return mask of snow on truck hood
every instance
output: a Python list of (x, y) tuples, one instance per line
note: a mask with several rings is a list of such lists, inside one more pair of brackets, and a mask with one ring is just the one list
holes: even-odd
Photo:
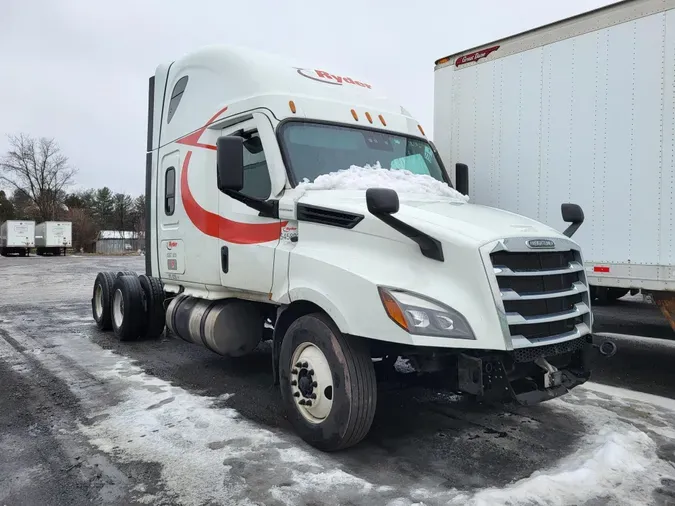
[(542, 223), (508, 211), (469, 203), (469, 198), (447, 185), (427, 175), (414, 174), (406, 170), (384, 169), (377, 165), (362, 167), (353, 166), (347, 169), (320, 176), (313, 182), (304, 181), (297, 186), (297, 190), (304, 190), (298, 202), (369, 215), (366, 204), (365, 191), (369, 188), (388, 188), (396, 190), (399, 196), (400, 208), (395, 216), (414, 226), (416, 222), (424, 222), (440, 228), (444, 231), (453, 232), (472, 239), (481, 244), (501, 238), (526, 236), (563, 237), (560, 232)]

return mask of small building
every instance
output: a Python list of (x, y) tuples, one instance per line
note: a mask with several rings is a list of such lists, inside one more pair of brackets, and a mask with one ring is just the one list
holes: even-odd
[(95, 252), (99, 254), (118, 254), (131, 253), (143, 249), (143, 239), (142, 234), (132, 231), (101, 230), (98, 235), (95, 244)]

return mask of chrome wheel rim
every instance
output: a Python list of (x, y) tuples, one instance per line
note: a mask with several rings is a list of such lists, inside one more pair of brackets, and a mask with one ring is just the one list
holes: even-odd
[(113, 299), (113, 318), (115, 325), (118, 329), (123, 324), (124, 311), (124, 303), (122, 293), (120, 289), (117, 289), (114, 294)]
[(103, 316), (103, 291), (102, 287), (99, 283), (96, 287), (94, 300), (95, 304), (96, 318), (99, 319)]

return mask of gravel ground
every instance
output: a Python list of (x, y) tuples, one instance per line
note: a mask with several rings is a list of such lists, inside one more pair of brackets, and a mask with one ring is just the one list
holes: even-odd
[(269, 347), (263, 345), (248, 357), (226, 360), (202, 348), (169, 338), (121, 345), (111, 333), (98, 332), (91, 317), (90, 300), (94, 277), (99, 270), (144, 270), (142, 257), (0, 258), (0, 504), (263, 504), (268, 505), (353, 504), (491, 504), (675, 504), (675, 370), (668, 367), (675, 358), (675, 345), (656, 309), (637, 300), (622, 300), (615, 306), (596, 309), (596, 331), (615, 337), (620, 349), (616, 356), (596, 362), (593, 382), (559, 399), (530, 408), (492, 408), (470, 403), (449, 393), (419, 388), (404, 374), (380, 388), (377, 415), (371, 433), (361, 445), (336, 455), (317, 452), (296, 437), (285, 420), (276, 388), (272, 384)]

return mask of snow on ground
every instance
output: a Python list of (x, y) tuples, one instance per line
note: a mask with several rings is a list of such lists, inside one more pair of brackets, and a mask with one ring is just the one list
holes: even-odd
[(484, 489), (472, 496), (461, 495), (453, 500), (453, 504), (462, 504), (479, 506), (521, 504), (536, 504), (557, 505), (580, 504), (596, 496), (613, 498), (610, 504), (645, 504), (653, 489), (659, 485), (660, 477), (667, 476), (668, 468), (657, 456), (655, 443), (647, 434), (624, 423), (613, 421), (603, 426), (595, 425), (578, 450), (568, 457), (561, 460), (555, 468), (538, 472), (503, 489)]
[[(56, 347), (45, 347), (24, 333), (14, 330), (13, 334), (30, 353), (53, 373), (67, 382), (73, 391), (84, 403), (91, 416), (80, 424), (79, 429), (95, 447), (122, 462), (146, 461), (162, 463), (162, 486), (185, 505), (198, 505), (226, 500), (226, 504), (258, 504), (272, 497), (289, 505), (296, 505), (298, 498), (313, 494), (318, 497), (328, 492), (348, 500), (355, 496), (386, 490), (339, 469), (329, 456), (302, 445), (294, 436), (287, 438), (239, 417), (234, 409), (217, 407), (227, 396), (212, 397), (196, 395), (146, 373), (129, 359), (100, 348), (84, 337), (70, 336), (54, 336), (52, 340)], [(151, 504), (171, 499), (142, 494), (145, 487), (138, 486), (139, 501)], [(0, 347), (0, 359), (9, 360), (9, 355)], [(91, 376), (95, 377), (96, 388), (91, 388)], [(102, 397), (101, 385), (109, 395)], [(23, 371), (17, 363), (16, 372)]]
[(675, 400), (642, 392), (630, 390), (594, 382), (586, 382), (581, 388), (605, 394), (619, 402), (628, 403), (631, 401), (637, 401), (643, 403), (661, 407), (675, 412)]
[(306, 179), (296, 187), (305, 190), (364, 190), (375, 187), (392, 189), (402, 193), (415, 194), (438, 197), (449, 197), (454, 200), (467, 202), (470, 198), (460, 193), (446, 184), (428, 175), (411, 173), (411, 171), (400, 169), (390, 169), (382, 168), (379, 162), (372, 166), (368, 164), (364, 167), (355, 166), (327, 174), (320, 175), (312, 182)]
[[(599, 402), (590, 402), (594, 397), (572, 392), (565, 397), (548, 402), (547, 407), (567, 413), (571, 408), (588, 428), (588, 434), (584, 437), (577, 450), (550, 468), (538, 471), (503, 488), (487, 488), (469, 493), (454, 490), (452, 494), (425, 489), (414, 490), (411, 495), (416, 501), (439, 503), (455, 506), (507, 506), (528, 505), (564, 506), (572, 504), (583, 504), (594, 499), (602, 499), (604, 504), (640, 506), (652, 504), (652, 493), (665, 481), (673, 478), (675, 471), (671, 464), (659, 458), (657, 442), (644, 430), (628, 422), (622, 414), (613, 410), (614, 406), (610, 401), (596, 397)], [(641, 402), (628, 407), (643, 415), (644, 425), (671, 438), (675, 437), (675, 430), (671, 427), (654, 427), (649, 425), (663, 425), (663, 417), (646, 411), (652, 405)], [(671, 422), (675, 412), (669, 410), (666, 416)]]
[[(596, 498), (607, 499), (609, 504), (649, 504), (652, 492), (663, 479), (674, 475), (675, 470), (658, 456), (658, 445), (648, 428), (660, 422), (661, 434), (675, 435), (672, 423), (663, 428), (664, 419), (675, 419), (674, 406), (648, 404), (655, 399), (643, 395), (638, 399), (622, 390), (590, 385), (546, 404), (551, 411), (572, 412), (588, 427), (587, 435), (575, 451), (549, 468), (540, 470), (505, 487), (466, 491), (444, 487), (406, 490), (380, 486), (344, 471), (330, 455), (313, 450), (293, 435), (270, 431), (240, 417), (234, 409), (221, 407), (226, 395), (218, 397), (200, 396), (146, 373), (128, 358), (103, 350), (83, 335), (65, 333), (48, 338), (49, 343), (36, 340), (14, 328), (10, 334), (37, 360), (55, 375), (66, 381), (81, 401), (89, 417), (78, 428), (95, 447), (121, 462), (143, 461), (161, 463), (161, 484), (138, 485), (138, 501), (155, 504), (168, 500), (190, 505), (214, 502), (222, 504), (264, 504), (275, 501), (289, 506), (314, 502), (328, 504), (453, 505), (556, 505), (581, 504)], [(627, 422), (625, 412), (629, 409), (640, 414), (641, 425)], [(144, 492), (152, 486), (165, 490), (158, 495)], [(6, 361), (11, 350), (0, 347), (0, 357)], [(14, 370), (23, 371), (18, 362)]]

